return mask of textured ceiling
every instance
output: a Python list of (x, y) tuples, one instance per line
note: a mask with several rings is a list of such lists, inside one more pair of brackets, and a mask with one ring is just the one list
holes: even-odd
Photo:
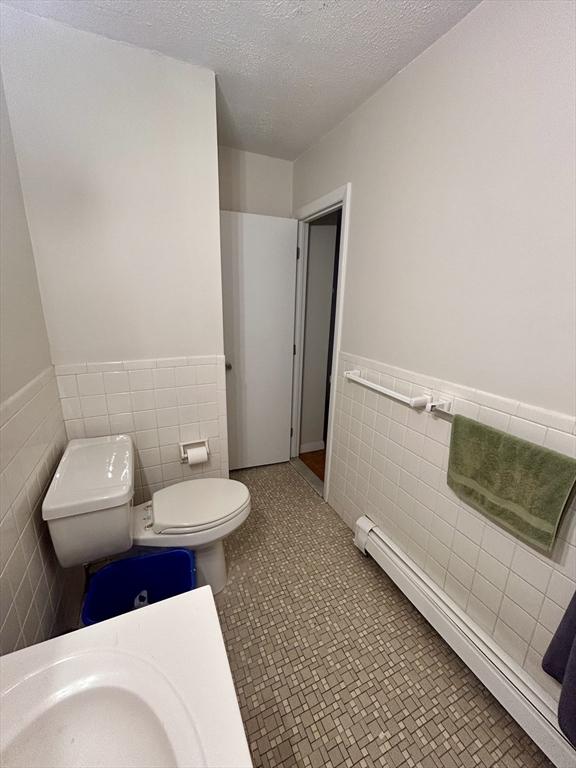
[(150, 49), (212, 69), (217, 73), (219, 142), (237, 148), (293, 160), (468, 13), (480, 0), (6, 0), (7, 4), (41, 16), (50, 17), (74, 27)]

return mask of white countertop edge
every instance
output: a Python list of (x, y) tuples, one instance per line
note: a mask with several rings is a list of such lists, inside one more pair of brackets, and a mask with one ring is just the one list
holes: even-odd
[(4, 656), (0, 658), (0, 675), (4, 692), (23, 678), (31, 668), (44, 667), (69, 656), (92, 649), (118, 651), (146, 659), (164, 674), (177, 690), (190, 711), (197, 728), (208, 765), (212, 768), (253, 768), (214, 600), (210, 587), (203, 587), (124, 615), (67, 634)]

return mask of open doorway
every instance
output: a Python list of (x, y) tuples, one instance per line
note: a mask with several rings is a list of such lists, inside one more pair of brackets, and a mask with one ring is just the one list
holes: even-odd
[(299, 400), (296, 410), (295, 438), (292, 451), (294, 466), (322, 496), (324, 490), (331, 396), (335, 329), (336, 323), (342, 209), (338, 208), (308, 222), (305, 249), (301, 265), (301, 320), (296, 346), (300, 348), (300, 385), (296, 394)]

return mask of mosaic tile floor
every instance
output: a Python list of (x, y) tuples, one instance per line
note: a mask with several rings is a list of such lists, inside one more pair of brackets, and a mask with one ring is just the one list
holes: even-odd
[(255, 766), (291, 768), (389, 767), (458, 768), (493, 766), (500, 768), (551, 767), (548, 760), (371, 559), (360, 554), (352, 545), (352, 533), (288, 463), (233, 473), (233, 477), (247, 483), (252, 495), (252, 512), (246, 523), (226, 541), (230, 583), (217, 598), (226, 645)]

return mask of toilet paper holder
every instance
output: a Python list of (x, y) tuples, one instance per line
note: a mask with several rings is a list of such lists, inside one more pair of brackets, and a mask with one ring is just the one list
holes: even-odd
[(187, 452), (189, 449), (198, 448), (204, 447), (208, 456), (210, 455), (209, 444), (208, 440), (200, 440), (196, 441), (183, 442), (179, 443), (180, 457), (180, 461), (183, 463), (187, 463), (188, 459), (187, 456)]

